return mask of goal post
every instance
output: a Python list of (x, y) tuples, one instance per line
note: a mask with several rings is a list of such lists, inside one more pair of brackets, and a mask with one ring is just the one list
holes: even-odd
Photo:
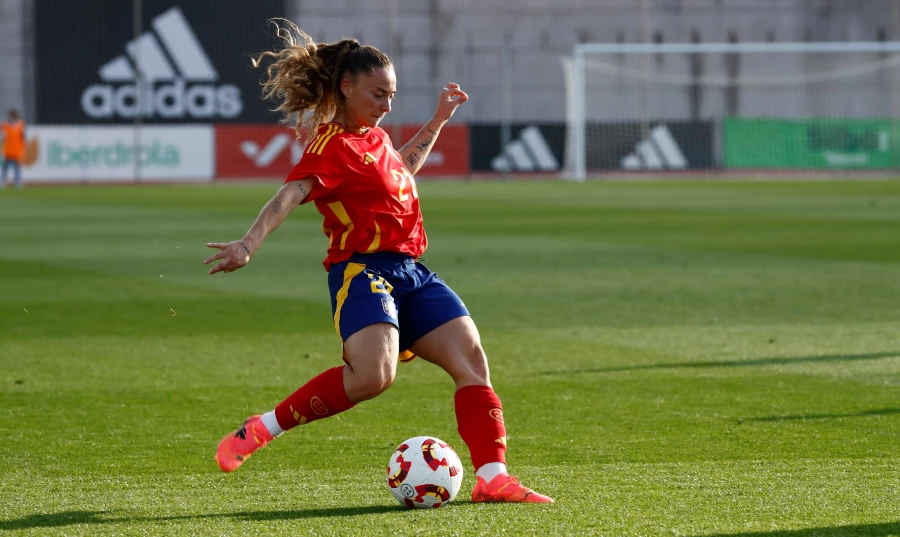
[(567, 124), (565, 177), (583, 180), (589, 175), (614, 171), (672, 171), (701, 169), (822, 171), (900, 168), (900, 42), (787, 42), (783, 43), (706, 43), (578, 44), (564, 66), (567, 86)]

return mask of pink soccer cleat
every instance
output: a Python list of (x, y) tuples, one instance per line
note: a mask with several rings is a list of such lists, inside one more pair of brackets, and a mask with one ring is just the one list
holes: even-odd
[(221, 470), (227, 473), (235, 470), (248, 458), (259, 449), (263, 447), (274, 438), (261, 421), (261, 415), (255, 415), (248, 418), (236, 432), (228, 434), (219, 444), (215, 458)]
[(505, 502), (528, 503), (553, 503), (554, 499), (535, 492), (519, 483), (518, 477), (500, 474), (488, 483), (481, 477), (477, 477), (477, 482), (472, 495), (472, 502)]

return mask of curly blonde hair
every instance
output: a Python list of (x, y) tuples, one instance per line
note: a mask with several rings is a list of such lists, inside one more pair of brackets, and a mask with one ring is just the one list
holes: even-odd
[(353, 80), (362, 73), (369, 74), (377, 68), (386, 68), (392, 65), (387, 55), (372, 46), (361, 45), (356, 39), (343, 39), (334, 43), (317, 43), (294, 23), (284, 18), (269, 20), (276, 27), (276, 36), (282, 40), (284, 46), (280, 50), (263, 52), (251, 60), (254, 67), (260, 67), (267, 56), (273, 60), (266, 68), (267, 79), (261, 83), (263, 99), (270, 99), (280, 103), (275, 110), (284, 113), (283, 123), (294, 120), (296, 136), (304, 142), (315, 136), (319, 126), (331, 120), (345, 97), (339, 87), (342, 79), (348, 77)]

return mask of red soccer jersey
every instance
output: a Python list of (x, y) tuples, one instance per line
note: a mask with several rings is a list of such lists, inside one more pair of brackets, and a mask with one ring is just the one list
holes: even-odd
[(308, 144), (301, 159), (288, 176), (285, 182), (311, 177), (317, 180), (304, 202), (314, 201), (318, 210), (324, 217), (323, 231), (329, 238), (328, 254), (323, 264), (328, 271), (331, 265), (347, 260), (354, 253), (369, 253), (383, 251), (403, 253), (418, 258), (427, 246), (416, 186), (413, 177), (403, 164), (400, 154), (394, 149), (386, 132), (379, 128), (371, 128), (364, 134), (350, 133), (334, 122), (320, 126), (317, 134)]

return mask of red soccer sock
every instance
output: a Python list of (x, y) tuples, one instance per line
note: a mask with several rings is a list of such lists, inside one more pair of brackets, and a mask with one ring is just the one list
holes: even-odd
[(455, 407), (459, 434), (469, 448), (472, 459), (473, 465), (476, 470), (485, 464), (493, 462), (505, 463), (506, 439), (506, 432), (503, 420), (502, 404), (490, 386), (467, 386), (458, 390), (455, 394)]
[(275, 407), (275, 416), (281, 428), (285, 430), (320, 419), (329, 417), (350, 409), (355, 405), (347, 397), (343, 381), (343, 370), (345, 366), (331, 368), (313, 378)]

